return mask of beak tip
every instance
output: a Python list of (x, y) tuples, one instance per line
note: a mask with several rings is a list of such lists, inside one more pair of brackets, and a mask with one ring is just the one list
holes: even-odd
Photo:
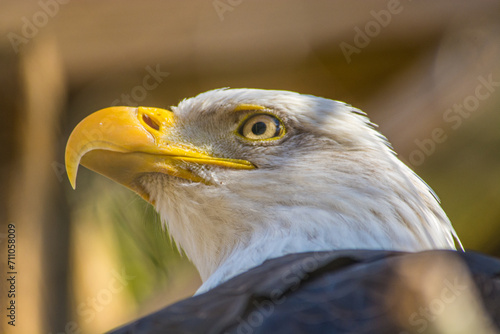
[(76, 180), (78, 169), (78, 168), (80, 161), (80, 155), (76, 154), (70, 154), (74, 152), (70, 149), (71, 147), (68, 142), (68, 144), (65, 156), (65, 163), (66, 173), (72, 188), (76, 190)]
[(73, 189), (76, 189), (76, 180), (77, 170), (68, 169), (67, 167), (67, 174), (70, 184)]

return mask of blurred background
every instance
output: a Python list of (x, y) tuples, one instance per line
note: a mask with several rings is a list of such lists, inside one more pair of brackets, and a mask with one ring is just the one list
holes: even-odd
[[(254, 1), (232, 0), (188, 1), (136, 1), (2, 0), (0, 7), (0, 162), (0, 235), (2, 276), (6, 276), (7, 224), (15, 224), (17, 240), (16, 328), (8, 325), (3, 310), (0, 333), (97, 333), (106, 331), (193, 294), (201, 282), (194, 268), (172, 245), (153, 208), (129, 190), (81, 167), (75, 191), (70, 188), (64, 166), (64, 146), (71, 131), (87, 114), (112, 105), (140, 105), (166, 108), (201, 92), (219, 87), (247, 87), (290, 90), (345, 101), (365, 111), (389, 139), (398, 155), (435, 190), (466, 248), (500, 256), (500, 2), (496, 0), (430, 0)], [(8, 303), (5, 282), (2, 278), (1, 309)]]

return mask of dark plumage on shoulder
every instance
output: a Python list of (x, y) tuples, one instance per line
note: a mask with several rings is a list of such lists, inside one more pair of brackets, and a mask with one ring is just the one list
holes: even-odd
[(110, 333), (117, 334), (194, 333), (349, 333), (459, 333), (495, 333), (495, 326), (500, 329), (500, 260), (476, 253), (434, 250), (416, 253), (364, 250), (354, 250), (293, 254), (270, 260), (236, 277), (205, 293), (179, 302)]

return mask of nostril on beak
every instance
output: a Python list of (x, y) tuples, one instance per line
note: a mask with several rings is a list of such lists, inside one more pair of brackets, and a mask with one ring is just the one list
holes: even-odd
[(150, 127), (158, 131), (159, 131), (160, 126), (159, 125), (157, 122), (146, 114), (143, 114), (142, 116), (144, 123), (148, 125)]

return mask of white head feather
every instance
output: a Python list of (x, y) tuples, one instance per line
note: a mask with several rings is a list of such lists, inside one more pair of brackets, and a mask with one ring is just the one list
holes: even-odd
[[(198, 168), (194, 172), (213, 183), (208, 185), (159, 174), (148, 174), (140, 180), (149, 194), (173, 238), (196, 266), (204, 282), (201, 292), (270, 258), (278, 257), (288, 253), (340, 249), (379, 249), (413, 251), (437, 248), (455, 249), (456, 233), (429, 187), (392, 152), (384, 136), (377, 132), (361, 111), (341, 102), (293, 92), (251, 89), (220, 89), (203, 93), (193, 98), (182, 101), (173, 111), (176, 116), (175, 140), (198, 146), (213, 156), (248, 160), (258, 167), (252, 170), (234, 170), (217, 167)], [(234, 133), (245, 113), (233, 111), (243, 104), (262, 106), (282, 120), (287, 130), (285, 137), (274, 142), (246, 142)]]

